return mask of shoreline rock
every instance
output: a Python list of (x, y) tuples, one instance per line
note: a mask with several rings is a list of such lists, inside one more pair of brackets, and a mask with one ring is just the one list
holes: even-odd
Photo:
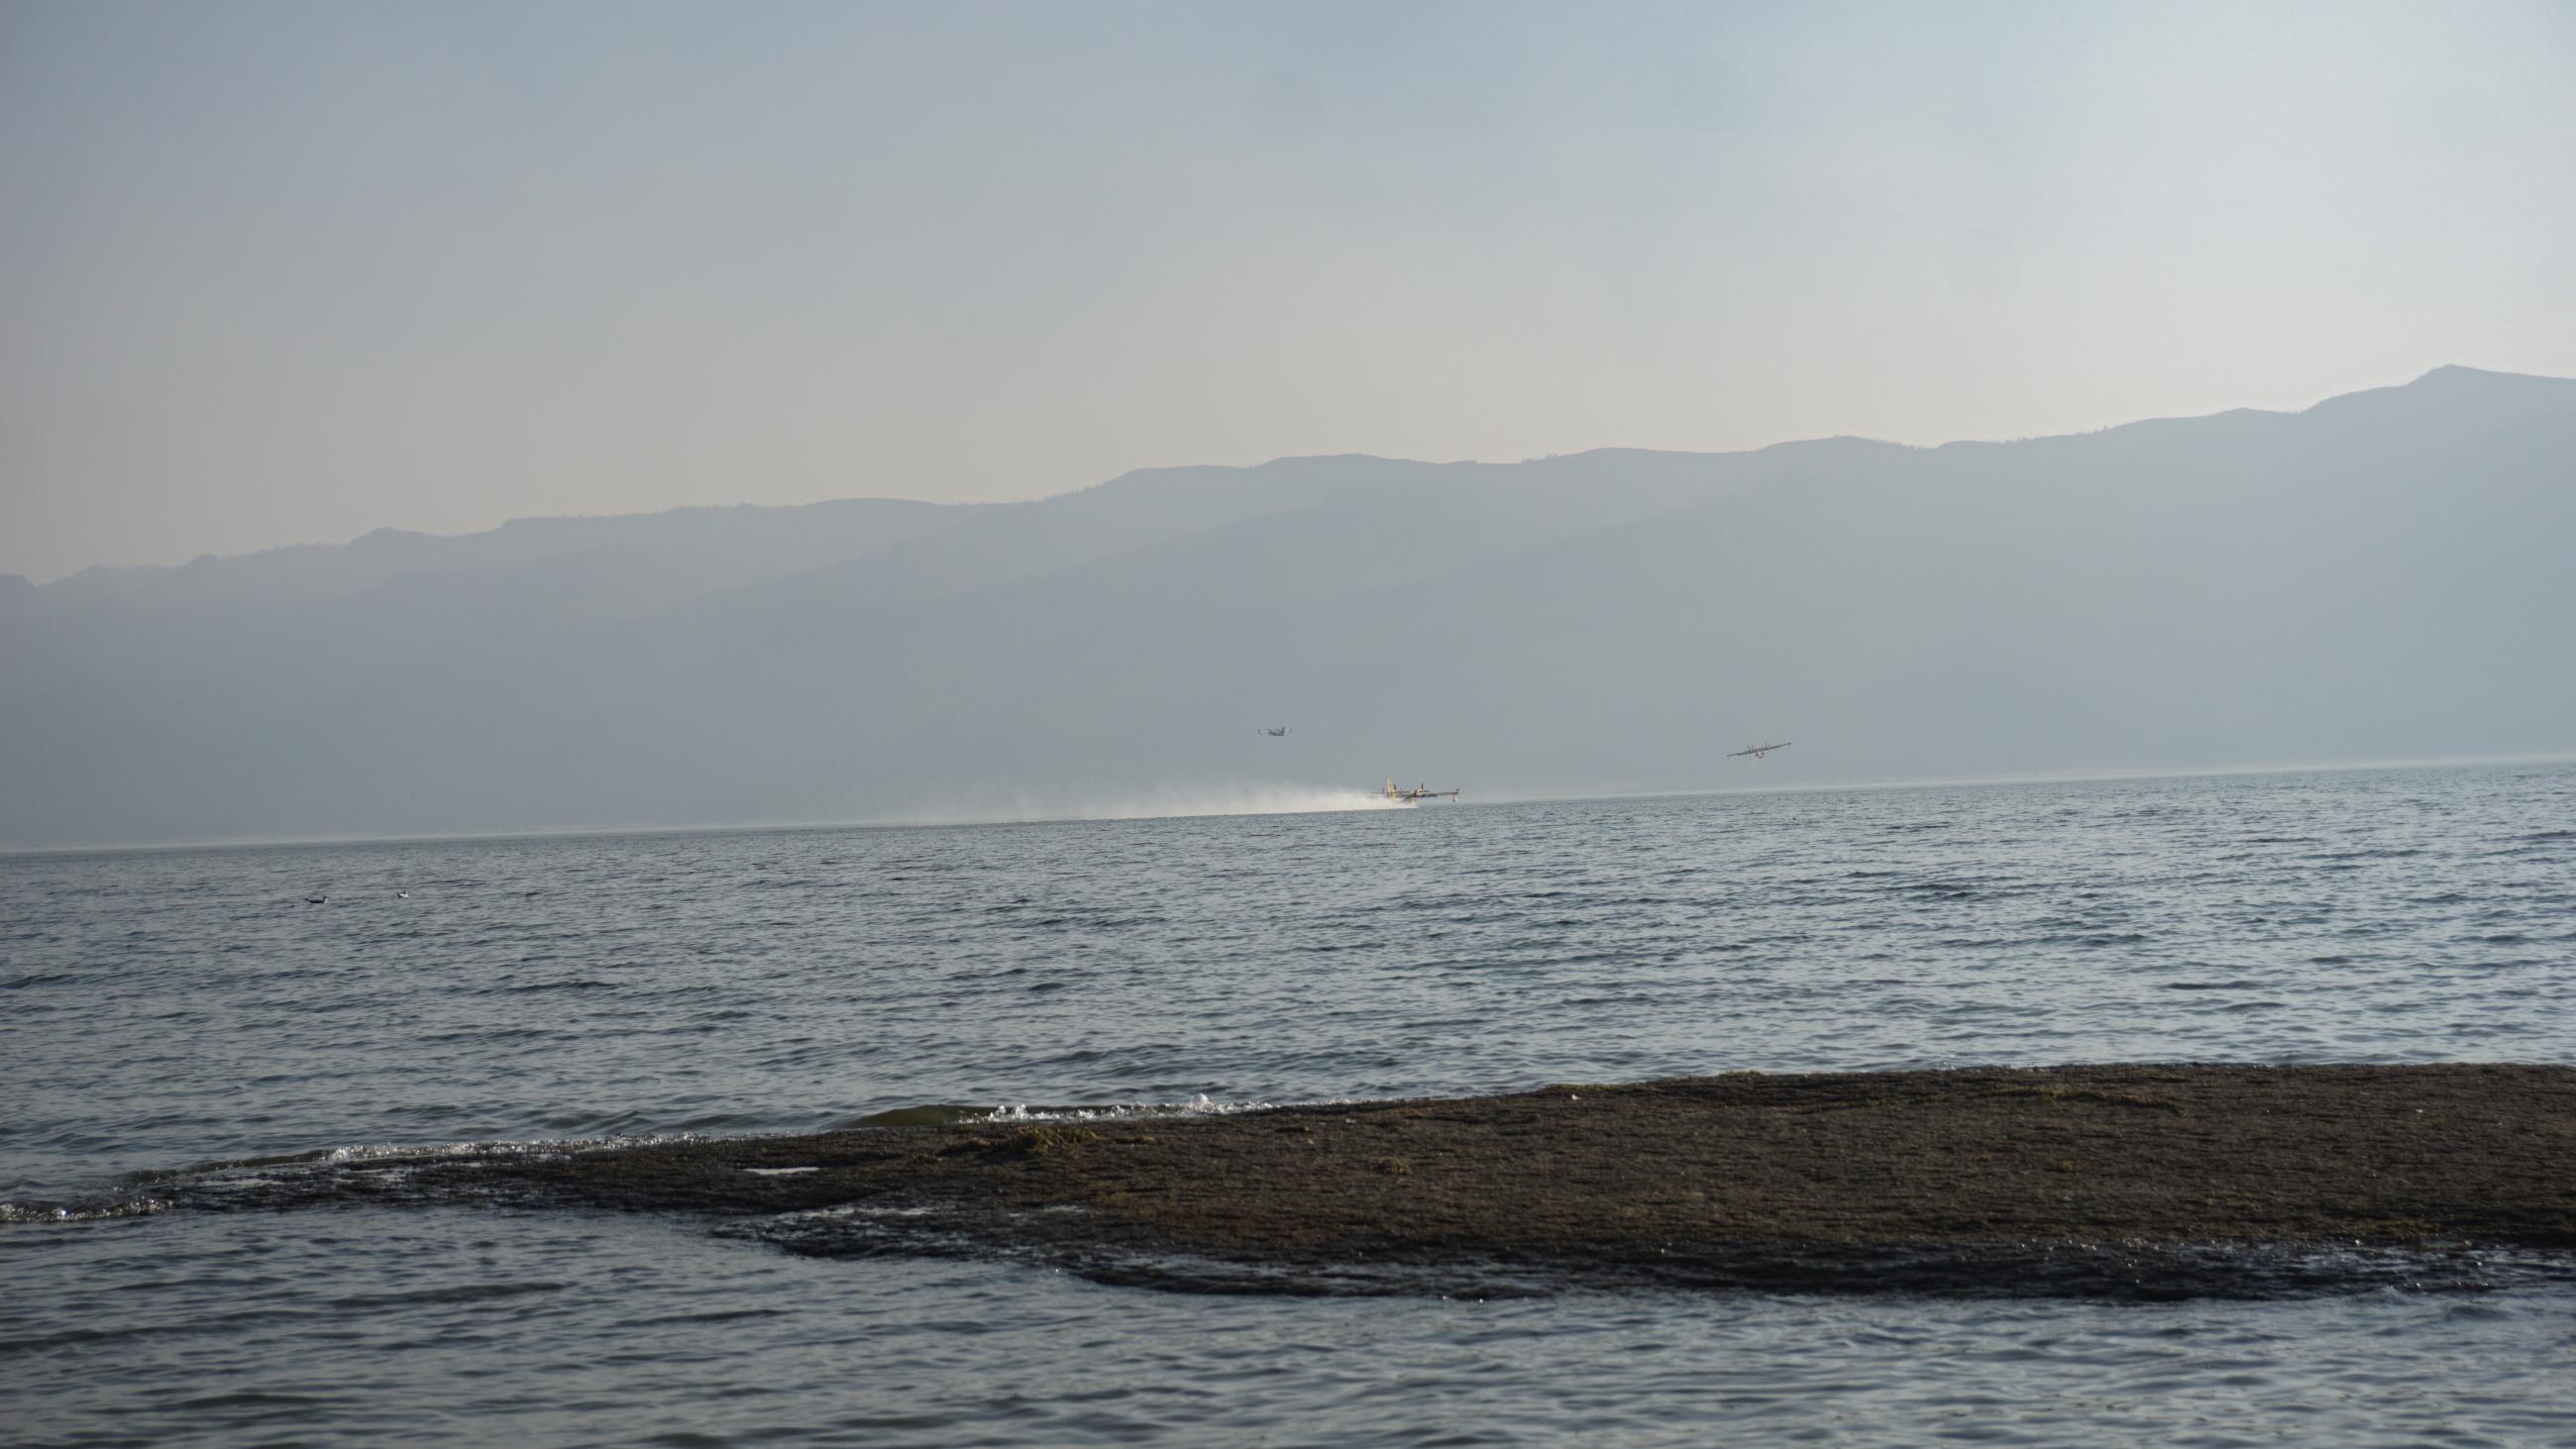
[(837, 1256), (912, 1254), (1021, 1258), (1124, 1284), (1223, 1292), (1540, 1292), (1573, 1285), (2184, 1297), (2262, 1295), (2387, 1284), (2478, 1288), (2536, 1276), (2576, 1280), (2576, 1066), (2449, 1064), (2393, 1066), (2114, 1065), (1822, 1074), (1743, 1073), (1466, 1098), (1287, 1107), (1235, 1114), (871, 1126), (799, 1136), (655, 1143), (562, 1153), (369, 1163), (279, 1185), (245, 1205), (478, 1200), (517, 1205), (700, 1215), (795, 1252)]

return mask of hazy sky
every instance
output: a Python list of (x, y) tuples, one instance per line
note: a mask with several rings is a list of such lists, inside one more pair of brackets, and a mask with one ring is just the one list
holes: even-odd
[(2576, 4), (1613, 6), (50, 4), (0, 3), (0, 569), (49, 579), (93, 562), (162, 562), (394, 526), (460, 532), (519, 515), (875, 495), (988, 500), (1054, 493), (1140, 466), (1339, 452), (1501, 460), (1615, 444), (1713, 450), (1837, 432), (1921, 441), (2076, 430), (2144, 416), (2304, 403), (2452, 363), (2576, 375)]

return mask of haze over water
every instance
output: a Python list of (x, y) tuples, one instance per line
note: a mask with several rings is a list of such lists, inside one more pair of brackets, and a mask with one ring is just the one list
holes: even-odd
[(2576, 1038), (2576, 764), (2541, 764), (1011, 825), (527, 839), (0, 858), (0, 1035), (15, 1104), (0, 1127), (0, 1245), (23, 1321), (0, 1339), (0, 1414), (22, 1439), (242, 1437), (254, 1431), (637, 1443), (662, 1435), (1042, 1444), (1150, 1437), (1405, 1442), (1594, 1434), (1699, 1443), (1720, 1423), (1866, 1443), (1959, 1436), (2039, 1443), (2106, 1431), (2176, 1442), (2554, 1442), (2576, 1435), (2576, 1401), (2560, 1379), (2574, 1303), (2563, 1290), (2168, 1306), (1579, 1295), (1506, 1304), (1208, 1299), (1101, 1288), (1002, 1264), (800, 1261), (663, 1222), (391, 1210), (46, 1221), (150, 1197), (122, 1174), (221, 1159), (385, 1144), (804, 1130), (920, 1102), (1196, 1106), (1483, 1091), (1683, 1073), (2116, 1060), (2568, 1061)]

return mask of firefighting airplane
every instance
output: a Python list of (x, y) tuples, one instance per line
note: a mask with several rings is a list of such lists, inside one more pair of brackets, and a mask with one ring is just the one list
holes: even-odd
[(1770, 751), (1788, 748), (1791, 742), (1779, 742), (1781, 743), (1758, 746), (1731, 753), (1726, 758), (1738, 758), (1743, 757), (1764, 758)]
[(1385, 797), (1390, 800), (1410, 803), (1433, 798), (1458, 798), (1460, 791), (1455, 789), (1448, 791), (1431, 791), (1421, 785), (1407, 789), (1396, 786), (1390, 777), (1383, 791)]

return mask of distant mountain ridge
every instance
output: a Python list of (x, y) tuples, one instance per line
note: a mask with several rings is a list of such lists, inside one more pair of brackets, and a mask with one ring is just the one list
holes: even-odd
[(378, 589), (408, 575), (498, 572), (568, 558), (685, 558), (704, 571), (764, 577), (867, 553), (947, 526), (979, 511), (982, 505), (940, 505), (903, 500), (853, 499), (790, 507), (687, 507), (652, 514), (521, 518), (479, 533), (449, 536), (380, 528), (344, 545), (291, 545), (230, 557), (202, 556), (182, 566), (90, 568), (34, 590), (38, 601), (59, 608), (78, 609), (112, 605), (154, 606), (236, 600), (313, 600)]
[[(1493, 466), (1345, 456), (1140, 472), (1031, 504), (941, 505), (890, 500), (532, 521), (451, 539), (383, 530), (352, 542), (0, 589), (0, 843), (41, 844), (1062, 811), (1142, 793), (1265, 781), (1368, 784), (1392, 771), (1500, 793), (2576, 750), (2576, 683), (2559, 658), (2576, 587), (2559, 555), (2576, 530), (2576, 381), (2447, 368), (2300, 411), (2155, 420), (2074, 436), (1921, 448), (1837, 438), (1721, 455), (1612, 450)], [(1800, 743), (1755, 767), (1721, 757), (1756, 734)], [(1299, 727), (1255, 749), (1254, 721)]]

